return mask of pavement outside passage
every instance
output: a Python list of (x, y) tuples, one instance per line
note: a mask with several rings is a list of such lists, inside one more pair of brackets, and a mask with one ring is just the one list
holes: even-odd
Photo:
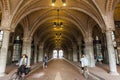
[[(27, 76), (27, 80), (86, 80), (83, 76), (76, 67), (72, 65), (63, 59), (54, 59), (50, 61), (48, 65), (48, 67), (43, 69), (41, 65), (41, 67), (39, 66), (43, 63), (38, 63), (34, 65), (32, 65), (32, 67), (37, 66), (38, 66), (38, 68), (32, 71), (35, 71), (33, 72)], [(99, 77), (99, 80), (120, 80), (120, 75), (116, 76), (110, 75), (108, 72), (109, 68), (108, 65), (100, 64), (96, 65), (98, 66), (92, 68), (88, 68), (91, 74), (92, 74), (97, 77)], [(9, 74), (17, 68), (17, 66), (13, 65), (9, 66), (7, 66), (6, 71), (7, 74)], [(7, 75), (3, 77), (0, 77), (0, 80), (9, 80)], [(119, 74), (120, 72), (120, 66), (117, 67)], [(90, 78), (88, 79), (87, 80), (95, 80)], [(79, 65), (79, 63), (76, 63), (76, 65)]]

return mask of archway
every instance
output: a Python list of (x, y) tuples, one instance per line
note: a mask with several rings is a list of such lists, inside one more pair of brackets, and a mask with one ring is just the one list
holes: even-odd
[(24, 31), (23, 28), (19, 23), (15, 29), (14, 33), (11, 33), (10, 36), (10, 43), (13, 44), (9, 47), (12, 53), (11, 56), (12, 54), (12, 62), (15, 62), (19, 60), (21, 56), (22, 52), (22, 41), (24, 32), (23, 34)]
[(104, 63), (102, 62), (107, 63), (108, 63), (108, 56), (106, 44), (106, 38), (104, 32), (103, 34), (101, 28), (97, 25), (95, 25), (92, 32), (94, 33), (92, 33), (93, 41), (93, 45), (94, 53), (94, 57), (96, 61), (96, 63), (102, 63), (100, 62)]

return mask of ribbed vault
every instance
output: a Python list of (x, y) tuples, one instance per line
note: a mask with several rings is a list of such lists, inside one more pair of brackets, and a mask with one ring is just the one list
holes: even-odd
[[(49, 4), (51, 4), (51, 1), (49, 0), (34, 0), (36, 1), (28, 0), (30, 1), (25, 1), (21, 2), (19, 9), (15, 14), (13, 18), (13, 23), (15, 23), (12, 27), (17, 24), (18, 24), (20, 20), (21, 22), (26, 16), (29, 22), (29, 26), (30, 34), (29, 36), (32, 36), (37, 35), (37, 37), (39, 41), (40, 45), (42, 43), (44, 43), (44, 47), (49, 48), (47, 47), (51, 47), (52, 49), (56, 47), (65, 48), (69, 47), (72, 48), (72, 44), (74, 43), (77, 44), (78, 37), (79, 38), (83, 38), (87, 32), (88, 26), (87, 24), (90, 18), (94, 20), (101, 28), (101, 29), (105, 29), (104, 24), (104, 22), (101, 15), (99, 15), (103, 12), (105, 12), (105, 8), (104, 10), (103, 7), (100, 7), (100, 9), (97, 9), (98, 6), (94, 5), (102, 2), (98, 1), (95, 2), (97, 3), (90, 1), (92, 0), (84, 0), (78, 1), (80, 0), (73, 1), (67, 0), (67, 4), (69, 4), (65, 7), (62, 7), (60, 1), (62, 0), (57, 0), (56, 5), (58, 6), (53, 7)], [(61, 29), (56, 29), (53, 27), (53, 23), (56, 22), (58, 22), (59, 19), (59, 22), (63, 22), (63, 26), (65, 26)], [(101, 8), (104, 11), (100, 11)], [(75, 5), (78, 4), (80, 5)], [(105, 1), (104, 3), (106, 3)], [(59, 13), (58, 11), (59, 9)], [(58, 43), (59, 41), (59, 45)]]
[[(62, 6), (62, 1), (60, 0), (56, 0), (56, 4), (53, 8), (53, 6), (51, 6), (52, 0), (2, 0), (0, 1), (0, 5), (1, 9), (9, 10), (11, 17), (12, 15), (11, 29), (14, 29), (15, 31), (15, 26), (16, 28), (18, 24), (21, 24), (26, 32), (25, 32), (24, 37), (27, 33), (27, 36), (32, 37), (36, 36), (39, 44), (44, 43), (44, 47), (46, 48), (53, 49), (57, 47), (64, 49), (71, 48), (73, 47), (73, 44), (77, 44), (79, 39), (83, 40), (83, 39), (88, 33), (89, 30), (92, 30), (93, 26), (92, 27), (89, 25), (88, 24), (89, 22), (92, 26), (92, 23), (90, 23), (90, 19), (96, 25), (97, 23), (99, 27), (100, 27), (102, 31), (106, 29), (102, 14), (103, 15), (106, 15), (106, 11), (112, 11), (115, 8), (115, 19), (115, 20), (119, 21), (119, 8), (118, 10), (119, 4), (116, 8), (115, 7), (115, 6), (118, 2), (118, 0), (66, 0), (67, 6)], [(63, 23), (63, 27), (61, 28), (54, 28), (54, 22), (61, 22)], [(2, 15), (2, 10), (1, 10), (0, 11), (0, 16), (3, 16)], [(59, 9), (59, 13), (58, 11)], [(27, 31), (26, 29), (27, 27)], [(59, 41), (59, 45), (58, 43)]]

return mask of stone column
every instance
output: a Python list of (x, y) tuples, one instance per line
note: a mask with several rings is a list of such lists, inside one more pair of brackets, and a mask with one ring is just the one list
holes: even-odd
[(83, 50), (81, 48), (82, 42), (79, 38), (78, 43), (78, 48), (79, 46), (78, 50), (79, 54), (78, 56), (80, 57), (78, 58), (79, 60), (80, 61), (82, 53), (81, 51)]
[(118, 75), (117, 69), (116, 68), (116, 64), (115, 53), (113, 44), (112, 39), (112, 30), (108, 30), (106, 31), (107, 45), (108, 52), (109, 60), (109, 64), (110, 70), (110, 74), (114, 75)]
[(37, 63), (37, 43), (35, 43), (34, 46), (35, 46), (34, 49), (34, 63)]
[(43, 61), (43, 45), (40, 45), (39, 48), (39, 62)]
[(113, 12), (112, 11), (107, 13), (105, 14), (107, 15), (103, 15), (103, 18), (105, 22), (106, 29), (106, 33), (107, 47), (108, 52), (109, 60), (110, 74), (113, 75), (118, 75), (116, 64), (115, 53), (115, 52), (112, 40), (112, 31), (115, 30), (115, 26), (114, 21)]
[(78, 59), (77, 56), (78, 58), (77, 53), (77, 46), (75, 44), (73, 47), (73, 61), (76, 62), (78, 61)]
[(72, 53), (72, 49), (68, 49), (68, 58), (71, 62), (72, 61), (72, 57), (73, 57)]
[(10, 31), (6, 30), (4, 30), (3, 36), (3, 40), (1, 49), (0, 58), (0, 76), (4, 76), (5, 74), (6, 65), (7, 57), (8, 50), (9, 40)]
[(59, 58), (59, 50), (57, 48), (57, 58)]
[(80, 61), (82, 53), (81, 52), (81, 45), (79, 45), (79, 61)]
[(68, 60), (70, 60), (70, 49), (68, 49)]
[(88, 59), (89, 63), (89, 67), (95, 67), (95, 63), (94, 56), (93, 52), (94, 54), (93, 49), (93, 40), (91, 36), (90, 36), (86, 38), (85, 39), (85, 53)]
[(26, 54), (28, 57), (28, 66), (30, 66), (31, 60), (31, 43), (32, 39), (30, 38), (24, 38), (23, 41), (23, 45), (22, 54)]

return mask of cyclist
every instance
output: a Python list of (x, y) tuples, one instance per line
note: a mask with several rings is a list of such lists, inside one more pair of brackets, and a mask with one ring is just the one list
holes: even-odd
[(80, 58), (82, 70), (82, 73), (84, 69), (85, 71), (85, 69), (88, 65), (88, 59), (84, 56), (86, 55), (82, 55), (82, 56), (81, 60)]
[(26, 54), (23, 54), (22, 57), (19, 62), (18, 75), (19, 73), (24, 76), (25, 76), (26, 72), (25, 71), (26, 68), (28, 63), (28, 59)]

